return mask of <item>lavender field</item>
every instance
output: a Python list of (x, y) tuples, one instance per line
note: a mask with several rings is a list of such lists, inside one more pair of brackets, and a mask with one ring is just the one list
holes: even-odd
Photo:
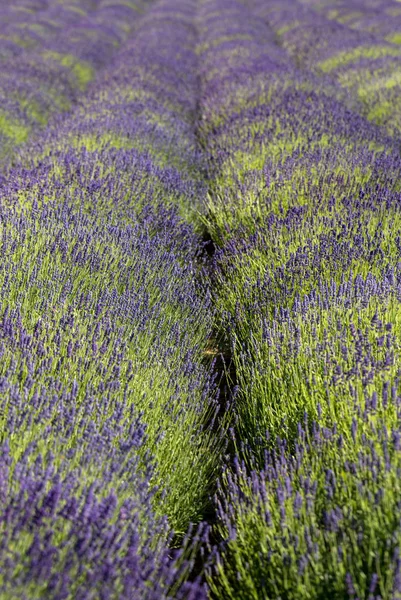
[(0, 0), (0, 600), (401, 600), (401, 0)]

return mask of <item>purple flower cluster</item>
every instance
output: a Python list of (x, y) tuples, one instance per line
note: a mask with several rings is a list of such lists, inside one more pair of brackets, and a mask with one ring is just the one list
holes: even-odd
[[(203, 174), (205, 166), (197, 141), (195, 125), (198, 89), (196, 41), (191, 4), (184, 5), (177, 18), (174, 14), (175, 4), (171, 9), (163, 3), (159, 3), (142, 17), (132, 38), (125, 44), (115, 60), (67, 119), (54, 120), (37, 142), (20, 151), (18, 158), (28, 169), (35, 168), (35, 179), (46, 184), (49, 173), (55, 172), (58, 179), (60, 168), (68, 179), (74, 178), (84, 197), (89, 190), (92, 196), (91, 201), (85, 203), (88, 210), (96, 207), (96, 212), (114, 205), (113, 210), (140, 209), (145, 205), (160, 202), (165, 207), (172, 203), (186, 213), (201, 207), (206, 190)], [(11, 172), (8, 185), (16, 186), (25, 177), (17, 170), (15, 174)], [(127, 187), (135, 189), (131, 198), (127, 199)], [(87, 188), (85, 178), (94, 179)], [(119, 172), (119, 178), (114, 177), (114, 170)], [(41, 198), (50, 196), (42, 193)]]
[(400, 501), (398, 483), (400, 464), (399, 426), (391, 430), (378, 428), (374, 435), (361, 435), (354, 424), (347, 433), (354, 445), (350, 448), (346, 438), (335, 430), (306, 422), (298, 428), (294, 451), (290, 451), (284, 440), (278, 440), (273, 451), (266, 453), (263, 467), (250, 471), (248, 465), (239, 461), (223, 477), (223, 485), (216, 499), (219, 518), (219, 529), (226, 539), (221, 547), (215, 550), (214, 563), (210, 573), (211, 589), (217, 597), (232, 598), (236, 597), (263, 598), (279, 596), (289, 598), (338, 598), (395, 599), (399, 596), (401, 583), (399, 544), (401, 534), (399, 521)]
[[(83, 462), (82, 469), (64, 470), (53, 457), (47, 456), (45, 465), (40, 455), (35, 458), (35, 447), (31, 446), (14, 466), (6, 443), (1, 449), (2, 517), (3, 532), (0, 547), (2, 558), (1, 592), (5, 596), (17, 598), (38, 597), (43, 594), (50, 598), (142, 598), (158, 600), (168, 598), (199, 600), (205, 598), (204, 588), (199, 582), (179, 584), (185, 577), (187, 567), (182, 558), (183, 550), (175, 552), (173, 558), (166, 544), (171, 538), (166, 520), (154, 516), (147, 481), (138, 474), (135, 463), (125, 463), (125, 448), (111, 450), (114, 464), (104, 468), (102, 482), (87, 484)], [(116, 491), (109, 487), (117, 472), (121, 478), (133, 480), (135, 492), (121, 500), (121, 490)], [(86, 453), (87, 465), (99, 462), (98, 447), (95, 443)], [(142, 432), (137, 422), (132, 443), (140, 446)], [(70, 449), (70, 459), (80, 451)], [(7, 480), (11, 474), (12, 482), (8, 488)]]

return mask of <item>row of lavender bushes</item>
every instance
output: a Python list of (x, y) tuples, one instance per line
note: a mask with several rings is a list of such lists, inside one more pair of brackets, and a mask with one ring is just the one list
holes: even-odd
[(183, 216), (194, 211), (207, 191), (200, 174), (204, 168), (196, 141), (195, 124), (198, 89), (193, 0), (150, 4), (115, 58), (67, 116), (54, 118), (46, 131), (21, 148), (1, 184), (0, 233), (0, 406), (2, 441), (0, 465), (0, 598), (148, 599), (179, 598), (199, 600), (207, 597), (206, 588), (194, 575), (188, 580), (203, 531), (196, 528), (207, 507), (223, 445), (219, 435), (209, 433), (219, 409), (217, 386), (207, 351), (214, 318), (199, 234)]
[[(9, 104), (2, 105), (5, 166), (0, 184), (0, 411), (2, 444), (0, 458), (0, 598), (254, 599), (395, 600), (401, 595), (400, 475), (401, 471), (400, 385), (401, 205), (398, 96), (397, 6), (381, 0), (330, 5), (322, 0), (161, 0), (150, 4), (98, 1), (54, 3), (22, 1), (15, 7), (6, 7), (0, 57), (5, 67), (1, 92)], [(219, 338), (222, 352), (232, 356), (236, 377), (232, 405), (224, 405), (212, 357)], [(10, 56), (22, 68), (9, 89)], [(210, 260), (203, 250), (205, 236), (211, 238), (216, 252)], [(202, 521), (212, 502), (216, 513), (212, 527)], [(28, 127), (20, 138), (9, 123)], [(372, 30), (369, 22), (379, 12), (381, 25)]]
[(205, 219), (216, 245), (214, 299), (237, 373), (236, 416), (231, 433), (235, 454), (220, 480), (216, 503), (221, 544), (216, 550), (207, 577), (212, 597), (239, 599), (395, 599), (401, 595), (400, 526), (400, 332), (399, 328), (400, 276), (400, 161), (397, 137), (397, 109), (386, 119), (376, 118), (379, 104), (398, 95), (395, 86), (378, 83), (378, 68), (396, 77), (399, 47), (325, 19), (314, 2), (313, 9), (294, 2), (242, 2), (207, 0), (200, 9), (202, 88), (200, 137), (210, 153), (210, 198)]
[(0, 146), (0, 158), (3, 169), (9, 164), (15, 149), (28, 140), (49, 121), (52, 116), (70, 109), (78, 100), (81, 94), (103, 66), (109, 62), (120, 46), (132, 32), (144, 7), (140, 0), (124, 1), (94, 0), (83, 2), (72, 0), (54, 3), (45, 1), (31, 2), (22, 0), (17, 3), (4, 3), (0, 8)]
[[(285, 48), (299, 68), (315, 72), (320, 77), (325, 75), (336, 83), (337, 97), (341, 89), (343, 98), (353, 110), (362, 114), (369, 120), (380, 125), (393, 135), (398, 135), (401, 127), (400, 112), (400, 97), (401, 75), (400, 68), (401, 44), (401, 12), (397, 2), (381, 2), (377, 9), (369, 8), (358, 2), (337, 3), (346, 5), (346, 9), (336, 8), (337, 2), (322, 6), (319, 11), (319, 2), (290, 0), (266, 2), (251, 0), (251, 5), (258, 15), (267, 22), (274, 32), (278, 43)], [(355, 25), (349, 21), (349, 17), (355, 20)], [(358, 22), (358, 10), (361, 16)]]

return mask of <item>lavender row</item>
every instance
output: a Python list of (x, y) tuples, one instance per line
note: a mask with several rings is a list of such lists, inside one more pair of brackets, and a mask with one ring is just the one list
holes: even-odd
[(38, 211), (35, 207), (22, 217), (8, 209), (2, 215), (2, 253), (4, 260), (1, 276), (2, 315), (1, 324), (1, 398), (2, 436), (6, 443), (1, 465), (3, 491), (1, 517), (7, 535), (2, 537), (1, 564), (1, 588), (3, 595), (15, 590), (35, 597), (41, 592), (50, 597), (94, 597), (101, 590), (104, 597), (132, 598), (136, 578), (143, 588), (138, 597), (157, 598), (159, 587), (169, 598), (180, 579), (175, 577), (178, 567), (169, 561), (168, 545), (172, 534), (171, 523), (180, 534), (205, 500), (205, 479), (213, 466), (213, 449), (201, 427), (211, 409), (212, 383), (208, 384), (208, 371), (200, 365), (203, 337), (208, 334), (208, 304), (191, 280), (193, 252), (171, 241), (171, 233), (182, 234), (182, 226), (167, 215), (170, 231), (168, 236), (151, 234), (156, 218), (150, 215), (134, 227), (111, 223), (99, 228), (66, 208)]
[(0, 60), (2, 64), (0, 80), (0, 91), (1, 107), (0, 116), (1, 156), (6, 161), (12, 155), (15, 146), (24, 142), (49, 120), (50, 116), (71, 108), (98, 70), (110, 60), (117, 49), (127, 38), (138, 20), (139, 3), (134, 2), (110, 3), (104, 0), (91, 5), (78, 7), (75, 3), (53, 4), (37, 12), (14, 11), (9, 22), (5, 19), (2, 23), (0, 41)]
[(323, 2), (320, 0), (301, 0), (301, 3), (309, 6), (327, 18), (341, 23), (352, 29), (365, 32), (369, 32), (389, 42), (397, 44), (401, 43), (401, 9), (394, 1), (388, 0), (380, 0), (376, 2), (368, 3), (358, 1), (348, 2), (341, 0), (337, 0), (334, 2)]
[[(235, 398), (237, 420), (232, 433), (237, 455), (232, 466), (228, 465), (216, 498), (221, 546), (216, 548), (208, 582), (214, 595), (223, 598), (398, 598), (400, 589), (398, 476), (400, 464), (399, 359), (400, 245), (400, 160), (397, 146), (382, 130), (348, 109), (329, 80), (296, 69), (289, 56), (274, 44), (274, 33), (240, 3), (215, 1), (202, 3), (200, 57), (205, 69), (201, 110), (206, 117), (198, 130), (210, 152), (213, 201), (209, 202), (207, 220), (217, 246), (215, 299), (239, 380)], [(262, 60), (252, 60), (256, 53), (246, 51), (254, 45)]]
[[(255, 233), (271, 213), (281, 216), (290, 208), (300, 206), (307, 215), (315, 216), (316, 212), (341, 207), (342, 196), (358, 195), (362, 186), (369, 185), (396, 189), (399, 166), (396, 143), (380, 129), (350, 110), (346, 104), (337, 100), (335, 87), (331, 82), (297, 69), (284, 49), (276, 46), (273, 32), (240, 3), (219, 2), (216, 9), (221, 16), (227, 34), (214, 33), (209, 21), (199, 47), (203, 65), (200, 108), (202, 116), (198, 130), (208, 153), (213, 199), (208, 205), (210, 226), (217, 242), (223, 246), (243, 227), (246, 235)], [(209, 2), (204, 5), (206, 22), (209, 9)], [(334, 200), (332, 186), (335, 182), (336, 187)]]
[[(71, 161), (80, 163), (82, 153), (95, 163), (100, 162), (99, 170), (93, 167), (94, 177), (98, 178), (96, 193), (97, 202), (86, 203), (87, 210), (124, 210), (135, 203), (138, 209), (141, 204), (158, 200), (165, 206), (172, 203), (184, 213), (189, 213), (201, 208), (207, 191), (204, 181), (205, 164), (196, 134), (198, 81), (192, 6), (184, 7), (178, 16), (174, 17), (174, 9), (160, 2), (157, 7), (142, 18), (133, 39), (125, 44), (118, 57), (105, 72), (102, 80), (94, 84), (68, 119), (54, 120), (41, 137), (38, 144), (34, 142), (20, 151), (17, 159), (28, 168), (35, 168), (46, 177), (49, 169), (57, 174)], [(123, 196), (118, 206), (110, 200), (111, 194), (126, 184), (138, 190), (132, 198)], [(23, 171), (16, 170), (8, 179), (8, 186), (24, 186)], [(111, 161), (120, 174), (120, 178), (114, 178), (107, 164)], [(172, 29), (178, 25), (183, 39), (176, 40)], [(166, 23), (172, 28), (165, 31)]]
[(24, 52), (26, 48), (32, 49), (48, 41), (49, 37), (60, 34), (64, 26), (71, 26), (80, 21), (85, 14), (95, 9), (97, 4), (95, 0), (78, 4), (74, 1), (68, 1), (52, 4), (46, 1), (30, 2), (26, 0), (21, 0), (14, 3), (4, 3), (0, 4), (1, 16), (1, 57), (3, 61), (8, 57), (14, 57)]
[[(206, 598), (206, 590), (198, 582), (186, 583), (198, 538), (189, 542), (185, 535), (191, 522), (198, 522), (208, 505), (222, 447), (221, 434), (216, 435), (215, 419), (219, 408), (216, 380), (207, 350), (215, 322), (201, 251), (201, 238), (179, 214), (191, 214), (207, 193), (200, 174), (203, 162), (196, 141), (197, 72), (195, 3), (182, 0), (156, 3), (141, 20), (136, 33), (69, 118), (54, 120), (45, 133), (17, 155), (23, 167), (15, 167), (2, 182), (0, 230), (2, 262), (0, 269), (1, 409), (5, 445), (2, 457), (2, 520), (10, 532), (0, 549), (1, 593), (58, 598)], [(183, 542), (178, 556), (168, 547)]]
[[(395, 38), (386, 40), (380, 35), (376, 35), (369, 30), (354, 30), (341, 23), (331, 20), (294, 0), (286, 2), (252, 2), (251, 5), (258, 15), (265, 19), (277, 34), (279, 42), (289, 53), (300, 68), (312, 70), (318, 74), (329, 76), (348, 96), (352, 109), (360, 112), (370, 120), (386, 128), (389, 133), (395, 136), (400, 132), (399, 112), (399, 61), (401, 50)], [(390, 23), (394, 18), (390, 14), (382, 18)]]

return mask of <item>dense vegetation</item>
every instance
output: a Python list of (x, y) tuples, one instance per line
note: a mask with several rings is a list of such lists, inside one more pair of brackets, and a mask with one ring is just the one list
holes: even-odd
[(398, 600), (401, 595), (401, 4), (393, 0), (22, 0), (2, 1), (0, 12), (0, 599), (137, 600)]

